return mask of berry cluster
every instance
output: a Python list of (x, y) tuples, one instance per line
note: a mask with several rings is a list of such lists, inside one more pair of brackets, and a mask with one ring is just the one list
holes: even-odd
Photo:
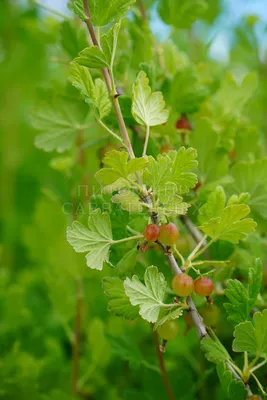
[(155, 224), (150, 224), (145, 228), (144, 235), (145, 239), (149, 242), (154, 242), (158, 240), (163, 244), (167, 246), (169, 246), (173, 245), (177, 242), (179, 235), (179, 231), (177, 227), (174, 223), (165, 223), (167, 224), (162, 224), (160, 227)]

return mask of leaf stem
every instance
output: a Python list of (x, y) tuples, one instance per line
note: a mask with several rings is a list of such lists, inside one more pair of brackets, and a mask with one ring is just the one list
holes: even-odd
[[(210, 247), (213, 242), (214, 244), (215, 239), (213, 239), (209, 242), (201, 249), (190, 259), (193, 260), (197, 258), (202, 254)], [(207, 236), (206, 234), (203, 238), (203, 239), (205, 238), (206, 240)]]
[[(186, 227), (188, 231), (189, 231), (196, 243), (199, 243), (202, 239), (203, 236), (201, 232), (200, 232), (189, 218), (187, 215), (184, 215), (180, 217), (180, 218), (182, 222)], [(204, 246), (208, 243), (204, 241), (203, 243), (203, 247)]]
[(184, 258), (177, 248), (176, 244), (174, 247), (174, 249), (176, 253), (179, 257), (181, 260), (183, 266), (185, 263), (185, 259)]
[(244, 352), (244, 372), (248, 371), (248, 353), (246, 352)]
[[(117, 94), (113, 94), (112, 81), (111, 76), (109, 70), (106, 68), (102, 69), (102, 70), (106, 85), (109, 93), (111, 97), (112, 102), (116, 117), (119, 125), (123, 140), (125, 144), (131, 159), (135, 158), (135, 156), (128, 133), (122, 114)], [(88, 0), (83, 0), (84, 7), (86, 18), (85, 22), (92, 40), (93, 44), (99, 48), (100, 48), (100, 45), (95, 34), (93, 26), (89, 7)]]
[(267, 363), (267, 359), (266, 359), (260, 363), (252, 368), (250, 371), (251, 373), (255, 371), (260, 368)]
[(193, 266), (202, 266), (204, 267), (212, 265), (213, 266), (219, 266), (226, 264), (230, 264), (230, 261), (225, 261), (209, 260), (201, 260), (203, 261), (199, 261), (193, 262), (190, 264)]
[(143, 239), (141, 238), (145, 237), (141, 234), (140, 234), (138, 235), (137, 235), (121, 239), (117, 240), (114, 240), (109, 243), (112, 245), (117, 244), (133, 240)]
[(264, 396), (267, 396), (267, 395), (262, 386), (260, 382), (254, 373), (251, 373), (251, 374), (255, 380), (260, 390)]
[(114, 132), (106, 125), (105, 126), (105, 122), (104, 124), (101, 119), (97, 118), (96, 119), (96, 120), (100, 126), (104, 128), (108, 133), (119, 141), (125, 146), (122, 138), (119, 136)]
[(137, 0), (137, 3), (140, 10), (141, 16), (144, 22), (147, 22), (147, 15), (145, 7), (143, 0)]
[(196, 259), (196, 253), (197, 255), (200, 248), (201, 250), (201, 246), (202, 248), (204, 242), (206, 242), (207, 236), (205, 236), (207, 235), (203, 236), (196, 246), (188, 257), (187, 259), (188, 261), (192, 261), (195, 257)]
[(63, 14), (58, 11), (47, 6), (43, 4), (36, 0), (34, 0), (33, 3), (37, 6), (45, 10), (46, 11), (51, 13), (63, 19), (69, 20), (70, 18), (70, 17)]
[(260, 358), (260, 354), (258, 354), (249, 365), (248, 368), (251, 370), (255, 365)]
[(229, 363), (232, 367), (240, 376), (241, 378), (243, 375), (243, 373), (240, 368), (236, 366), (233, 362), (229, 361)]
[(148, 143), (150, 134), (150, 127), (148, 124), (146, 127), (146, 133), (144, 146), (143, 153), (143, 157), (146, 156)]
[(71, 389), (74, 397), (78, 392), (79, 367), (80, 346), (81, 332), (82, 309), (83, 307), (83, 295), (82, 280), (79, 278), (77, 278), (76, 285), (76, 311), (74, 331), (74, 337), (72, 347), (72, 358), (71, 381)]

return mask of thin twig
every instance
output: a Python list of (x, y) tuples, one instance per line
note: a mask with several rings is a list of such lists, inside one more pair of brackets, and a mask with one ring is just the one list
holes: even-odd
[(96, 120), (100, 126), (106, 130), (109, 134), (119, 141), (124, 144), (123, 139), (110, 129), (108, 126), (103, 123), (100, 119), (96, 118)]
[(82, 311), (83, 303), (83, 293), (82, 280), (79, 278), (77, 278), (76, 287), (76, 313), (75, 317), (74, 336), (73, 344), (72, 349), (72, 359), (71, 382), (71, 387), (72, 395), (75, 396), (78, 392), (79, 367), (80, 348), (81, 330)]
[[(109, 70), (107, 68), (103, 68), (102, 71), (108, 91), (111, 97), (112, 103), (120, 129), (122, 136), (124, 142), (127, 148), (130, 158), (134, 158), (135, 156), (127, 130), (122, 114), (118, 98), (117, 93), (114, 93), (113, 88), (112, 81)], [(95, 34), (93, 26), (89, 7), (88, 0), (83, 0), (84, 7), (86, 18), (85, 22), (92, 40), (93, 44), (99, 48), (100, 48), (100, 45)]]
[(50, 13), (51, 13), (63, 19), (67, 19), (66, 20), (70, 19), (70, 17), (63, 14), (56, 10), (49, 7), (44, 4), (43, 4), (38, 1), (34, 1), (34, 3), (32, 3), (39, 7)]
[[(200, 231), (196, 228), (192, 221), (191, 221), (187, 215), (184, 215), (180, 217), (181, 220), (188, 230), (195, 241), (197, 243), (199, 243), (202, 239), (203, 236)], [(203, 247), (206, 246), (207, 242), (208, 241), (205, 241), (202, 243)]]
[(158, 360), (159, 365), (161, 373), (163, 383), (165, 387), (166, 392), (169, 400), (175, 400), (175, 397), (172, 390), (169, 379), (166, 369), (164, 357), (163, 353), (160, 350), (159, 345), (160, 345), (157, 331), (154, 331), (153, 329), (153, 337), (156, 349)]
[(150, 134), (150, 127), (151, 126), (147, 125), (146, 130), (145, 141), (143, 151), (143, 157), (146, 156), (148, 143)]
[(138, 4), (140, 10), (141, 16), (144, 22), (147, 22), (147, 15), (145, 7), (143, 0), (137, 0), (137, 4)]

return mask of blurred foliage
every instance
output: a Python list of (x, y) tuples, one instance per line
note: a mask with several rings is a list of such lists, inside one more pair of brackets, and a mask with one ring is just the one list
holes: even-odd
[[(90, 209), (109, 204), (100, 194), (93, 174), (99, 169), (104, 152), (117, 145), (91, 118), (83, 140), (85, 176), (75, 161), (77, 154), (74, 137), (59, 150), (69, 150), (60, 156), (49, 146), (50, 154), (34, 148), (34, 132), (31, 115), (37, 103), (41, 113), (48, 106), (51, 118), (41, 129), (50, 133), (57, 128), (56, 123), (73, 116), (58, 109), (58, 98), (70, 99), (79, 103), (78, 112), (84, 122), (88, 111), (85, 103), (67, 82), (70, 62), (87, 44), (88, 37), (85, 27), (77, 19), (62, 21), (30, 4), (26, 6), (13, 1), (1, 0), (0, 5), (0, 80), (1, 184), (0, 247), (1, 271), (0, 275), (1, 349), (0, 374), (0, 400), (64, 400), (70, 397), (73, 334), (78, 301), (76, 290), (77, 280), (82, 280), (82, 327), (78, 386), (86, 399), (125, 400), (161, 400), (166, 398), (150, 326), (139, 319), (131, 323), (111, 315), (107, 310), (108, 297), (104, 296), (101, 282), (104, 272), (90, 270), (85, 266), (84, 257), (73, 252), (65, 237), (65, 227), (75, 218), (85, 222)], [(226, 279), (233, 277), (246, 281), (248, 268), (256, 256), (261, 258), (265, 266), (264, 283), (266, 289), (267, 273), (266, 233), (267, 227), (266, 195), (267, 191), (266, 151), (267, 57), (261, 52), (254, 28), (263, 21), (252, 16), (245, 18), (233, 31), (234, 38), (227, 65), (209, 59), (210, 45), (199, 36), (199, 26), (191, 24), (200, 18), (207, 30), (222, 11), (218, 1), (195, 0), (188, 9), (185, 1), (160, 0), (157, 10), (163, 21), (172, 26), (168, 41), (157, 42), (136, 6), (128, 19), (123, 21), (115, 64), (117, 83), (124, 93), (121, 103), (127, 124), (130, 128), (134, 123), (130, 113), (130, 92), (137, 70), (142, 69), (147, 72), (154, 90), (161, 90), (171, 111), (169, 121), (166, 125), (153, 128), (148, 152), (155, 156), (163, 145), (178, 148), (184, 141), (197, 149), (199, 156), (198, 173), (201, 185), (190, 197), (191, 207), (188, 214), (196, 222), (196, 211), (214, 188), (220, 183), (229, 195), (250, 192), (249, 202), (259, 230), (237, 246), (221, 241), (212, 245), (210, 252), (218, 260), (231, 259), (237, 268), (219, 270), (216, 274), (218, 294)], [(218, 382), (215, 367), (204, 360), (194, 328), (185, 337), (186, 323), (181, 319), (178, 338), (168, 345), (165, 360), (173, 391), (182, 400), (215, 398), (220, 400), (227, 399)], [(148, 251), (145, 255), (132, 253), (131, 243), (127, 248), (118, 246), (111, 255), (118, 271), (107, 266), (110, 276), (126, 276), (133, 272), (132, 257), (136, 257), (135, 275), (143, 276), (145, 268), (152, 264), (157, 264), (169, 279), (171, 275), (161, 253)], [(225, 296), (217, 296), (215, 302), (222, 312), (216, 329), (230, 350), (233, 330), (222, 306)], [(122, 237), (129, 220), (129, 213), (114, 207), (111, 211), (115, 237)], [(174, 126), (181, 114), (188, 114), (194, 129), (186, 138)], [(139, 127), (131, 131), (135, 152), (140, 154), (144, 133)], [(139, 231), (144, 228), (145, 215), (138, 215), (130, 224), (132, 229)], [(106, 119), (111, 128), (117, 125), (113, 114)], [(150, 18), (149, 7), (155, 8), (155, 1), (147, 0), (145, 4)], [(266, 290), (258, 306), (267, 306)], [(122, 249), (127, 265), (120, 263)], [(267, 378), (263, 371), (261, 377), (265, 385)], [(100, 75), (95, 70), (94, 79)]]

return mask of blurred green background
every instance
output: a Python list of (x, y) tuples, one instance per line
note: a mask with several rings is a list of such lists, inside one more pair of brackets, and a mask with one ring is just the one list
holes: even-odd
[[(52, 86), (61, 87), (68, 77), (68, 63), (77, 53), (77, 48), (87, 39), (82, 33), (76, 37), (78, 43), (68, 42), (68, 36), (74, 32), (57, 17), (30, 3), (1, 0), (0, 5), (0, 152), (1, 156), (0, 175), (1, 182), (0, 249), (1, 270), (0, 277), (0, 333), (1, 349), (0, 372), (0, 400), (62, 400), (70, 398), (73, 372), (72, 356), (73, 329), (80, 304), (76, 294), (82, 280), (82, 325), (79, 376), (79, 389), (83, 398), (113, 400), (162, 400), (166, 396), (160, 376), (156, 353), (149, 325), (138, 321), (130, 323), (110, 315), (107, 310), (107, 300), (101, 288), (102, 272), (89, 270), (85, 265), (84, 257), (75, 254), (65, 240), (65, 230), (74, 215), (64, 203), (75, 204), (74, 214), (79, 213), (78, 204), (72, 201), (77, 193), (80, 169), (68, 176), (68, 158), (58, 159), (57, 155), (43, 152), (34, 147), (35, 131), (32, 126), (30, 116), (38, 95), (45, 92)], [(232, 20), (232, 25), (226, 24), (225, 6), (216, 2), (211, 20), (196, 24), (191, 32), (191, 49), (187, 48), (188, 39), (186, 35), (176, 38), (176, 42), (196, 63), (205, 60), (215, 72), (229, 70), (240, 76), (245, 72), (257, 70), (262, 89), (254, 103), (252, 119), (260, 126), (262, 148), (265, 148), (266, 115), (266, 41), (266, 2), (255, 2), (257, 15)], [(185, 339), (182, 326), (178, 341), (169, 345), (166, 362), (174, 392), (179, 393), (178, 400), (217, 398), (224, 399), (212, 366), (205, 362), (199, 348), (196, 333), (191, 330)], [(104, 138), (102, 143), (91, 144), (87, 151), (86, 183), (89, 194), (93, 191), (93, 176), (101, 164), (98, 150), (108, 143)], [(151, 24), (158, 37), (164, 39), (170, 33), (153, 10)], [(142, 37), (134, 28), (134, 20), (129, 33), (140, 47), (140, 62), (147, 53)], [(49, 6), (66, 11), (65, 2), (50, 2)], [(226, 326), (220, 332), (229, 340)], [(204, 82), (209, 81), (208, 71), (202, 77)], [(238, 2), (240, 8), (249, 2)], [(89, 213), (84, 202), (84, 214)]]

